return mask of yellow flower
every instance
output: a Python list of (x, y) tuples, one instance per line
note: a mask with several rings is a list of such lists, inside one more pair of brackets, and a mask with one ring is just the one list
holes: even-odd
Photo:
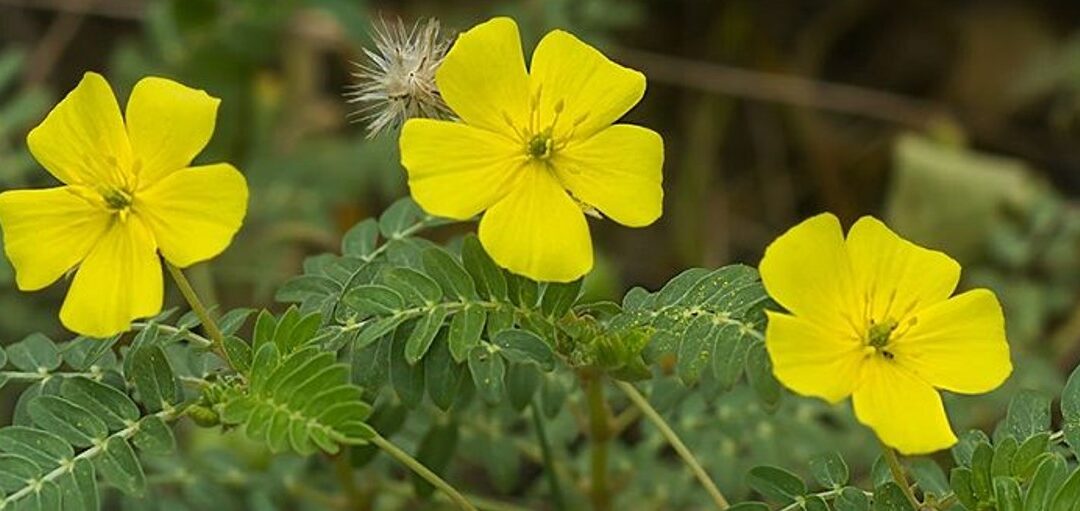
[(635, 125), (612, 124), (637, 103), (645, 92), (645, 77), (640, 73), (613, 63), (595, 49), (562, 30), (551, 31), (539, 42), (527, 72), (516, 23), (508, 18), (494, 18), (460, 35), (436, 73), (436, 82), (443, 99), (461, 122), (413, 118), (404, 125), (400, 140), (402, 164), (407, 169), (412, 196), (429, 214), (456, 219), (468, 219), (484, 211), (478, 230), (481, 243), (497, 263), (514, 272), (542, 281), (573, 281), (589, 271), (594, 261), (586, 213), (598, 210), (618, 223), (635, 227), (649, 225), (661, 215), (663, 142), (657, 133)]
[(964, 394), (985, 393), (997, 388), (1012, 371), (1001, 308), (993, 292), (980, 288), (951, 297), (959, 281), (960, 265), (945, 254), (920, 247), (899, 237), (875, 218), (864, 217), (854, 224), (845, 240), (838, 219), (829, 213), (808, 219), (785, 233), (768, 247), (759, 269), (766, 289), (790, 314), (769, 311), (765, 342), (778, 380), (799, 394), (818, 397), (834, 403), (852, 395), (855, 414), (860, 422), (872, 428), (885, 444), (907, 454), (927, 453), (950, 447), (956, 442), (937, 389)]
[(182, 267), (214, 257), (226, 248), (242, 222), (247, 206), (246, 179), (228, 163), (187, 167), (212, 136), (219, 99), (169, 80), (148, 76), (135, 85), (126, 108), (126, 124), (109, 84), (99, 74), (87, 73), (80, 82), (28, 136), (30, 153), (65, 186), (45, 189), (9, 191), (0, 194), (0, 224), (3, 230), (5, 252), (15, 268), (17, 286), (22, 290), (40, 290), (78, 266), (59, 316), (65, 327), (84, 336), (103, 337), (125, 331), (133, 319), (156, 315), (162, 307), (163, 283), (158, 251), (169, 263)]

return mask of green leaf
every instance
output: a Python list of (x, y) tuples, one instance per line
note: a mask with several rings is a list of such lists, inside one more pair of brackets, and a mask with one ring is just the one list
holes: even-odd
[(50, 372), (56, 370), (61, 365), (61, 357), (58, 349), (54, 342), (42, 334), (35, 333), (14, 344), (7, 347), (6, 352), (11, 363), (20, 370), (30, 372)]
[(959, 436), (958, 442), (951, 450), (954, 459), (958, 465), (965, 466), (970, 466), (972, 462), (972, 458), (976, 447), (982, 443), (989, 443), (989, 439), (986, 434), (979, 430), (969, 430)]
[(389, 287), (378, 285), (361, 285), (353, 288), (342, 298), (342, 303), (357, 315), (359, 319), (375, 316), (384, 316), (394, 314), (405, 309), (405, 302), (401, 295)]
[(691, 320), (679, 345), (677, 359), (677, 374), (686, 386), (692, 386), (697, 383), (703, 370), (708, 367), (712, 353), (712, 348), (716, 343), (715, 338), (719, 333), (719, 327), (715, 324), (710, 316), (700, 315)]
[(447, 309), (443, 307), (435, 307), (427, 314), (419, 318), (416, 322), (405, 345), (405, 359), (411, 365), (417, 364), (427, 352), (436, 336), (440, 330), (447, 315)]
[(807, 488), (805, 484), (798, 476), (779, 467), (767, 466), (759, 466), (751, 469), (746, 478), (746, 482), (751, 488), (767, 498), (782, 504), (791, 504), (796, 498), (804, 496), (807, 492)]
[(98, 487), (95, 471), (92, 462), (86, 459), (80, 459), (74, 463), (71, 470), (57, 479), (57, 485), (60, 490), (64, 511), (97, 511), (100, 507)]
[(391, 316), (376, 320), (372, 323), (361, 328), (359, 333), (354, 340), (354, 349), (359, 350), (364, 348), (381, 339), (393, 331), (402, 323), (406, 320), (406, 316)]
[(730, 511), (769, 511), (770, 508), (766, 504), (758, 502), (743, 502), (730, 506), (732, 507), (726, 508)]
[(873, 501), (873, 511), (915, 511), (899, 486), (895, 482), (890, 482), (878, 487), (875, 491), (875, 495)]
[(1080, 468), (1074, 470), (1056, 492), (1052, 501), (1051, 507), (1047, 511), (1076, 511), (1078, 505), (1080, 505)]
[(398, 397), (408, 406), (412, 407), (417, 405), (422, 401), (425, 387), (425, 381), (424, 366), (410, 364), (406, 356), (407, 342), (411, 337), (412, 329), (407, 325), (395, 331), (393, 339), (393, 349), (390, 360), (390, 381)]
[(1049, 446), (1050, 433), (1044, 432), (1030, 437), (1021, 445), (1014, 456), (1011, 471), (1012, 475), (1019, 477), (1026, 480), (1031, 476), (1038, 467), (1042, 460)]
[(713, 371), (721, 387), (726, 390), (731, 389), (737, 382), (746, 367), (747, 354), (753, 343), (748, 337), (740, 335), (727, 335), (726, 331), (738, 328), (734, 325), (725, 325), (718, 333), (719, 338), (713, 346)]
[(127, 395), (112, 387), (83, 377), (65, 379), (61, 387), (61, 396), (77, 403), (94, 415), (103, 420), (110, 430), (118, 430), (124, 428), (138, 420), (140, 413), (136, 405)]
[(109, 364), (108, 360), (115, 361), (115, 357), (111, 351), (116, 342), (120, 339), (119, 335), (104, 339), (95, 339), (83, 337), (77, 337), (67, 345), (62, 354), (64, 361), (75, 370), (84, 371), (90, 370), (92, 366), (100, 364)]
[(572, 282), (566, 283), (548, 283), (544, 290), (541, 302), (541, 310), (547, 316), (554, 319), (562, 318), (573, 306), (579, 296), (583, 281), (581, 278)]
[(474, 280), (478, 292), (483, 298), (501, 301), (507, 299), (507, 283), (503, 273), (488, 255), (475, 235), (470, 234), (463, 239), (462, 246), (462, 261), (465, 268)]
[(1023, 507), (1020, 488), (1018, 483), (1014, 478), (1006, 476), (994, 477), (995, 499), (997, 511), (1022, 511)]
[(502, 399), (505, 370), (505, 364), (500, 356), (484, 343), (471, 351), (468, 360), (468, 365), (474, 383), (485, 401), (491, 404), (496, 404)]
[(151, 411), (156, 412), (171, 406), (178, 401), (178, 387), (175, 374), (165, 353), (160, 346), (151, 345), (138, 348), (130, 356), (132, 360), (132, 371), (128, 376), (134, 385), (142, 403)]
[(951, 491), (948, 479), (941, 467), (937, 463), (930, 459), (926, 458), (918, 458), (911, 461), (909, 466), (912, 477), (924, 494), (928, 493), (932, 493), (937, 496), (942, 497)]
[(425, 270), (440, 286), (444, 295), (451, 298), (455, 297), (461, 301), (478, 299), (476, 287), (472, 278), (463, 266), (452, 256), (441, 248), (431, 248), (424, 251), (422, 255), (422, 263)]
[(973, 481), (973, 475), (971, 469), (967, 468), (958, 467), (951, 470), (950, 479), (950, 485), (958, 501), (966, 508), (970, 510), (977, 510), (980, 499), (974, 490)]
[(41, 474), (41, 468), (29, 459), (18, 455), (10, 454), (0, 454), (0, 490), (7, 492), (14, 492), (26, 486), (28, 481), (38, 478)]
[(274, 295), (275, 300), (288, 303), (303, 302), (313, 296), (322, 296), (339, 293), (341, 289), (340, 285), (332, 279), (321, 275), (302, 275), (291, 278), (278, 288)]
[(241, 338), (234, 336), (229, 336), (224, 338), (224, 351), (230, 365), (240, 373), (246, 375), (250, 373), (252, 361), (252, 351), (250, 346)]
[(760, 400), (768, 407), (773, 408), (778, 404), (781, 394), (780, 384), (775, 378), (772, 371), (772, 365), (762, 342), (752, 345), (747, 355), (747, 374), (751, 387)]
[(838, 489), (844, 486), (849, 481), (849, 470), (847, 465), (839, 453), (831, 452), (811, 458), (809, 462), (810, 469), (816, 481), (824, 487), (831, 489)]
[(428, 355), (424, 358), (425, 380), (428, 394), (436, 405), (444, 411), (449, 410), (458, 396), (467, 369), (464, 364), (460, 364), (452, 360), (448, 343), (443, 338), (437, 340), (433, 345)]
[(994, 451), (990, 444), (986, 443), (982, 443), (977, 445), (973, 454), (971, 466), (972, 472), (972, 487), (976, 494), (980, 500), (990, 500), (993, 494), (992, 477), (992, 462)]
[(42, 395), (31, 401), (28, 410), (34, 422), (43, 429), (55, 434), (76, 447), (90, 447), (97, 441), (105, 439), (109, 433), (105, 423), (85, 408), (68, 400), (56, 396)]
[(264, 343), (273, 343), (274, 336), (277, 326), (277, 319), (269, 312), (263, 309), (257, 317), (253, 332), (252, 351), (257, 354)]
[(1051, 425), (1050, 409), (1051, 403), (1050, 397), (1040, 392), (1029, 390), (1022, 390), (1010, 401), (1005, 422), (1006, 431), (1015, 438), (1018, 443), (1022, 443), (1032, 436), (1049, 430)]
[(533, 397), (543, 382), (543, 375), (534, 364), (527, 364), (513, 363), (508, 366), (506, 373), (506, 388), (508, 401), (515, 410), (522, 411), (531, 404)]
[(1006, 476), (1011, 476), (1013, 460), (1019, 447), (1015, 438), (1011, 437), (1005, 437), (995, 447), (991, 463), (991, 477)]
[(410, 198), (403, 198), (395, 202), (384, 211), (380, 217), (378, 223), (379, 230), (383, 237), (389, 240), (399, 239), (405, 236), (408, 230), (419, 223), (426, 216)]
[(846, 487), (840, 493), (834, 502), (835, 511), (870, 511), (871, 507), (870, 500), (862, 490), (852, 487)]
[(228, 311), (218, 319), (218, 325), (219, 329), (224, 336), (229, 336), (234, 334), (243, 327), (247, 320), (256, 310), (249, 308), (239, 308)]
[(30, 460), (43, 469), (48, 470), (56, 467), (66, 460), (70, 460), (74, 455), (74, 451), (69, 443), (59, 436), (50, 432), (21, 426), (9, 426), (0, 429), (0, 452), (17, 455)]
[(472, 349), (479, 345), (487, 316), (486, 312), (482, 307), (474, 305), (467, 305), (454, 315), (450, 322), (447, 343), (448, 341), (450, 353), (456, 362), (464, 362)]
[[(1046, 511), (1049, 507), (1055, 492), (1067, 476), (1067, 466), (1064, 458), (1055, 453), (1042, 462), (1036, 470), (1027, 491), (1025, 498), (1024, 511)], [(968, 506), (964, 504), (970, 509), (977, 509), (973, 506)]]
[(384, 284), (398, 292), (403, 298), (406, 304), (417, 307), (434, 305), (442, 299), (442, 291), (439, 285), (429, 277), (412, 269), (403, 267), (396, 267), (382, 273), (382, 280)]
[(821, 497), (816, 495), (810, 495), (804, 500), (802, 507), (803, 511), (831, 511), (825, 500)]
[[(428, 430), (420, 441), (416, 457), (422, 464), (437, 475), (443, 476), (452, 458), (458, 444), (458, 428), (455, 422), (436, 422)], [(413, 473), (412, 482), (416, 493), (423, 498), (429, 498), (434, 491), (434, 487), (423, 478)]]
[(149, 454), (162, 455), (170, 454), (175, 451), (176, 441), (172, 431), (160, 417), (154, 415), (143, 418), (138, 424), (138, 429), (130, 439), (136, 448)]
[(341, 246), (342, 254), (354, 257), (367, 257), (374, 251), (378, 244), (379, 228), (379, 223), (374, 219), (370, 218), (358, 223), (346, 232), (342, 239)]
[(548, 373), (553, 370), (555, 365), (555, 356), (550, 346), (542, 339), (534, 333), (524, 330), (505, 330), (494, 335), (493, 342), (499, 349), (499, 353), (509, 361), (516, 363), (531, 363), (535, 364)]
[(95, 458), (95, 467), (99, 475), (110, 485), (129, 495), (140, 495), (145, 489), (145, 475), (130, 444), (123, 438), (115, 436), (108, 439), (105, 443), (102, 453)]

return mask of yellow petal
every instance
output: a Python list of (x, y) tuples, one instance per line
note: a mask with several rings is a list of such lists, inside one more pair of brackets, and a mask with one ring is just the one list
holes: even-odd
[(834, 403), (851, 395), (858, 380), (864, 355), (862, 342), (852, 334), (826, 329), (814, 323), (789, 315), (769, 311), (765, 342), (777, 379), (787, 387), (802, 395), (818, 397)]
[(521, 168), (522, 175), (515, 189), (485, 213), (479, 225), (479, 237), (484, 247), (496, 263), (514, 272), (539, 281), (567, 282), (575, 280), (589, 271), (593, 263), (591, 240), (587, 224), (580, 206), (568, 196), (546, 167), (535, 163)]
[(597, 50), (574, 36), (561, 30), (554, 30), (546, 35), (538, 45), (533, 55), (530, 68), (531, 89), (540, 99), (541, 126), (547, 126), (559, 105), (563, 108), (555, 128), (556, 135), (566, 135), (572, 128), (574, 137), (588, 137), (618, 120), (643, 97), (646, 85), (645, 76), (639, 72), (614, 63)]
[(663, 193), (662, 187), (663, 141), (657, 132), (641, 127), (621, 124), (608, 127), (590, 137), (556, 152), (553, 165), (560, 180), (577, 199), (597, 208), (607, 216), (624, 225), (638, 227), (650, 224), (661, 216)]
[(853, 396), (854, 411), (859, 421), (873, 429), (882, 442), (906, 455), (926, 454), (951, 447), (957, 440), (951, 428), (939, 394), (928, 384), (897, 363), (875, 355), (864, 364), (862, 381)]
[(129, 215), (125, 221), (115, 220), (79, 267), (60, 312), (60, 320), (66, 328), (79, 334), (91, 337), (107, 337), (128, 330), (132, 320), (160, 313), (163, 297), (163, 286), (161, 268), (151, 233), (136, 215)]
[(214, 130), (216, 114), (220, 100), (210, 96), (204, 91), (190, 88), (168, 79), (156, 77), (148, 77), (139, 81), (133, 89), (126, 108), (127, 129), (138, 170), (140, 185), (150, 184), (170, 173), (187, 167), (195, 156), (206, 146)]
[(769, 245), (760, 264), (760, 272), (765, 287), (770, 296), (785, 308), (801, 318), (819, 323), (835, 330), (862, 332), (863, 318), (855, 316), (863, 310), (855, 304), (852, 271), (839, 221), (833, 214), (825, 213), (808, 219), (787, 231)]
[(513, 133), (509, 120), (516, 126), (528, 125), (528, 76), (526, 72), (520, 37), (516, 23), (511, 18), (499, 17), (478, 25), (458, 36), (436, 73), (436, 82), (443, 99), (456, 115), (470, 125), (497, 132)]
[(526, 158), (522, 149), (516, 142), (492, 132), (455, 122), (413, 118), (405, 123), (399, 140), (402, 164), (408, 173), (411, 195), (424, 210), (433, 215), (462, 220), (473, 217), (507, 195)]
[(1002, 310), (994, 294), (987, 289), (977, 289), (956, 296), (946, 301), (916, 313), (916, 323), (891, 343), (889, 349), (896, 357), (896, 361), (909, 368), (930, 384), (949, 391), (968, 394), (988, 392), (998, 387), (1011, 373), (1012, 368), (1006, 336)]
[(84, 258), (109, 225), (111, 214), (73, 193), (68, 186), (48, 189), (8, 191), (0, 194), (0, 224), (3, 230), (5, 252), (15, 269), (17, 286), (24, 291), (38, 290), (54, 282)]
[(901, 238), (877, 219), (868, 216), (860, 219), (850, 229), (846, 242), (856, 280), (857, 289), (863, 299), (859, 303), (869, 303), (871, 317), (880, 321), (890, 318), (901, 320), (913, 311), (946, 300), (956, 288), (960, 273), (960, 265), (944, 253), (923, 248)]
[(164, 258), (175, 266), (184, 267), (209, 259), (221, 253), (229, 244), (241, 225), (247, 209), (248, 191), (245, 177), (228, 163), (188, 168), (171, 174), (136, 195), (135, 212), (149, 227)]
[(117, 101), (109, 85), (101, 75), (94, 73), (86, 73), (75, 89), (70, 92), (27, 137), (28, 146), (35, 159), (59, 180), (67, 184), (99, 184), (125, 185), (130, 179), (131, 150)]

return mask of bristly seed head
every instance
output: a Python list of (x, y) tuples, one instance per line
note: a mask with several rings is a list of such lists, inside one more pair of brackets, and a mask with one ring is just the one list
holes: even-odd
[(367, 63), (355, 63), (359, 71), (352, 74), (357, 81), (346, 94), (348, 103), (361, 103), (361, 108), (349, 116), (367, 123), (367, 137), (372, 138), (387, 129), (396, 129), (409, 118), (418, 117), (441, 119), (450, 117), (450, 111), (441, 98), (435, 82), (435, 73), (447, 53), (451, 41), (440, 33), (439, 21), (433, 19), (407, 27), (400, 19), (393, 23), (383, 21), (374, 29), (375, 52), (365, 47), (364, 52), (368, 59)]

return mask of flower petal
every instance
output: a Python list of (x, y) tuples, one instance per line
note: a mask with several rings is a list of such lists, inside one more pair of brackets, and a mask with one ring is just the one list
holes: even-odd
[(27, 143), (34, 158), (64, 184), (106, 184), (120, 185), (127, 184), (130, 178), (131, 150), (117, 101), (110, 86), (101, 75), (87, 72), (79, 83), (47, 116), (43, 121), (28, 134)]
[(511, 18), (499, 17), (480, 24), (458, 36), (436, 73), (436, 83), (443, 99), (456, 115), (470, 125), (501, 133), (513, 133), (513, 129), (508, 120), (515, 126), (527, 126), (529, 118), (528, 77), (525, 66), (520, 37), (516, 23)]
[(927, 383), (897, 363), (880, 356), (873, 356), (867, 360), (859, 388), (854, 392), (853, 403), (856, 416), (860, 422), (872, 428), (882, 442), (906, 455), (926, 454), (951, 447), (957, 440), (951, 428), (939, 394)]
[(532, 164), (521, 168), (522, 175), (514, 190), (485, 213), (479, 225), (479, 237), (484, 247), (495, 262), (511, 271), (539, 281), (567, 282), (575, 280), (589, 271), (594, 263), (589, 229), (580, 206), (567, 194), (545, 166)]
[(489, 131), (456, 122), (420, 119), (406, 121), (399, 140), (402, 163), (408, 173), (411, 195), (424, 210), (433, 215), (462, 220), (473, 217), (507, 195), (526, 158), (520, 146), (509, 139)]
[(960, 265), (944, 253), (920, 247), (898, 236), (880, 221), (867, 215), (858, 220), (849, 231), (846, 243), (859, 292), (868, 295), (859, 303), (869, 303), (869, 317), (883, 320), (891, 317), (899, 321), (915, 310), (946, 300), (956, 288), (960, 274)]
[(48, 189), (8, 191), (0, 194), (0, 223), (3, 229), (5, 253), (14, 266), (18, 288), (25, 291), (39, 290), (55, 281), (81, 261), (109, 226), (111, 214), (104, 209), (93, 206), (90, 202), (72, 192), (68, 186)]
[(985, 289), (976, 289), (956, 296), (946, 301), (916, 313), (917, 322), (889, 345), (897, 361), (910, 369), (932, 385), (953, 392), (970, 394), (988, 392), (998, 387), (1011, 374), (1012, 368), (1001, 306), (993, 293)]
[(115, 220), (79, 267), (60, 312), (60, 320), (66, 328), (79, 334), (91, 337), (107, 337), (128, 330), (133, 319), (152, 316), (160, 312), (163, 299), (163, 286), (161, 268), (153, 238), (149, 230), (136, 215), (129, 215), (125, 221)]
[(136, 196), (135, 210), (151, 230), (165, 259), (178, 267), (186, 267), (220, 254), (229, 244), (241, 225), (247, 209), (248, 191), (245, 177), (230, 164), (215, 164), (207, 166), (192, 167), (170, 174)]
[(569, 189), (575, 198), (597, 208), (607, 216), (624, 225), (635, 227), (649, 225), (661, 216), (663, 193), (662, 186), (663, 140), (656, 132), (642, 127), (620, 124), (602, 130), (591, 137), (557, 152), (553, 165), (561, 182)]
[(856, 306), (851, 265), (845, 246), (839, 221), (833, 214), (825, 213), (810, 218), (792, 228), (772, 242), (767, 248), (760, 264), (760, 273), (765, 287), (770, 296), (789, 311), (802, 318), (838, 330), (846, 328), (853, 332), (861, 332), (863, 319), (851, 315), (862, 309)]
[(851, 395), (858, 381), (861, 366), (865, 357), (861, 341), (853, 335), (826, 329), (814, 323), (786, 314), (767, 311), (768, 319), (765, 342), (777, 379), (787, 387), (802, 395), (820, 397), (830, 402), (835, 403)]
[(555, 30), (548, 33), (539, 43), (533, 55), (530, 68), (531, 91), (539, 96), (540, 126), (547, 126), (561, 103), (562, 109), (555, 131), (556, 135), (567, 135), (572, 129), (574, 138), (586, 138), (614, 123), (635, 105), (644, 95), (646, 80), (642, 73), (615, 63), (594, 48), (573, 35), (561, 30)]
[(127, 130), (136, 162), (140, 183), (144, 187), (152, 184), (166, 175), (187, 167), (198, 153), (206, 146), (214, 130), (217, 110), (220, 100), (210, 96), (205, 91), (190, 88), (168, 79), (157, 77), (147, 77), (139, 81), (133, 89), (126, 108)]

